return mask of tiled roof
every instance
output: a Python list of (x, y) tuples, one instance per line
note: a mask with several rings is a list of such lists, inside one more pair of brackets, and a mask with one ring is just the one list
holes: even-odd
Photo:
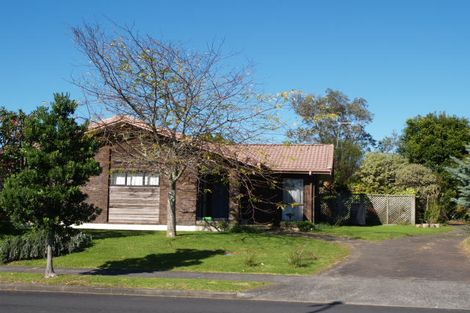
[[(229, 158), (234, 158), (241, 162), (248, 163), (254, 165), (263, 165), (274, 171), (279, 172), (316, 173), (332, 174), (333, 169), (334, 151), (334, 146), (331, 144), (235, 144), (217, 148), (208, 148)], [(130, 124), (145, 130), (152, 130), (145, 123), (131, 117), (125, 116), (116, 116), (91, 124), (89, 129), (94, 130), (122, 123)], [(176, 138), (180, 137), (180, 134), (176, 134)], [(165, 131), (160, 131), (163, 135)]]
[(236, 151), (238, 158), (242, 161), (246, 160), (251, 162), (255, 161), (268, 167), (274, 171), (283, 172), (306, 172), (331, 174), (333, 169), (334, 150), (334, 146), (329, 144), (241, 144), (237, 145), (233, 145), (232, 149)]
[(142, 130), (149, 131), (156, 131), (160, 134), (172, 138), (180, 139), (184, 136), (179, 133), (173, 133), (166, 129), (154, 129), (144, 122), (131, 116), (123, 115), (117, 115), (115, 116), (90, 123), (88, 130), (92, 132), (101, 130), (109, 128), (113, 126), (125, 124), (134, 126)]

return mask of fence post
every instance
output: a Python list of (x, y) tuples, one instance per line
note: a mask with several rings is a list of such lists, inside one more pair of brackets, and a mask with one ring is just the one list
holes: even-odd
[(389, 224), (389, 195), (386, 195), (386, 224)]
[(410, 223), (413, 225), (417, 224), (416, 223), (416, 219), (415, 221), (416, 215), (416, 197), (417, 196), (413, 195), (412, 200), (411, 210), (410, 215), (411, 213), (410, 219)]

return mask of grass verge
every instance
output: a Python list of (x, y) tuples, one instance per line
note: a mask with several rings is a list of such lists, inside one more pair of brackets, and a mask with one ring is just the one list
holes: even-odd
[(317, 232), (334, 236), (373, 241), (378, 241), (403, 237), (408, 236), (413, 236), (437, 234), (448, 232), (454, 229), (450, 226), (442, 226), (439, 228), (418, 228), (413, 225), (390, 225), (368, 226), (340, 226), (318, 225), (318, 229)]
[[(316, 239), (259, 233), (209, 233), (205, 232), (181, 233), (174, 239), (166, 238), (164, 232), (120, 231), (93, 231), (94, 245), (84, 251), (55, 258), (55, 267), (72, 268), (90, 268), (106, 270), (126, 270), (137, 273), (141, 272), (171, 270), (205, 272), (263, 273), (278, 274), (311, 274), (326, 269), (347, 256), (349, 250), (345, 246)], [(300, 266), (292, 266), (289, 262), (290, 256), (300, 250), (310, 257)], [(29, 260), (10, 263), (14, 265), (35, 266), (45, 266), (45, 260)]]
[(209, 291), (218, 292), (243, 292), (252, 289), (269, 285), (269, 283), (261, 282), (197, 279), (167, 278), (150, 278), (96, 275), (60, 275), (54, 278), (45, 279), (41, 273), (34, 273), (0, 272), (0, 283), (6, 284), (17, 283), (39, 285), (80, 286), (112, 288), (135, 288), (154, 289), (177, 290)]

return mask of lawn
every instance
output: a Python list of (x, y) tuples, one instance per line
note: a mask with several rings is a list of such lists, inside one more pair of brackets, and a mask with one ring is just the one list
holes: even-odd
[(87, 275), (60, 275), (54, 278), (45, 279), (43, 274), (35, 273), (24, 273), (0, 272), (0, 283), (4, 284), (19, 283), (26, 284), (49, 285), (83, 286), (113, 288), (134, 288), (157, 289), (184, 290), (212, 291), (225, 292), (243, 292), (252, 289), (266, 286), (270, 283), (247, 281), (213, 280), (205, 279), (160, 278), (150, 278), (117, 276)]
[(442, 226), (439, 228), (418, 228), (413, 225), (390, 225), (368, 226), (339, 226), (319, 225), (316, 232), (341, 237), (345, 237), (353, 239), (358, 239), (376, 241), (399, 238), (406, 236), (410, 236), (427, 235), (443, 233), (453, 230), (452, 226)]
[[(159, 271), (168, 270), (210, 272), (233, 272), (287, 274), (312, 274), (330, 267), (348, 255), (348, 248), (340, 244), (327, 242), (317, 239), (260, 233), (209, 233), (205, 232), (181, 233), (174, 239), (165, 238), (165, 232), (113, 231), (92, 231), (94, 242), (93, 246), (81, 252), (55, 258), (55, 266), (65, 268), (95, 268), (104, 270), (111, 269), (124, 269), (134, 272)], [(40, 266), (45, 266), (45, 260), (14, 261), (11, 265)], [(301, 266), (293, 266), (289, 260), (295, 254), (303, 257)]]

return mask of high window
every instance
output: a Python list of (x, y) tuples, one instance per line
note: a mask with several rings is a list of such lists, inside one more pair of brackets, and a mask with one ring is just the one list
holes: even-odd
[(113, 172), (111, 178), (111, 185), (116, 186), (159, 186), (159, 177), (157, 174), (151, 173), (127, 172)]

